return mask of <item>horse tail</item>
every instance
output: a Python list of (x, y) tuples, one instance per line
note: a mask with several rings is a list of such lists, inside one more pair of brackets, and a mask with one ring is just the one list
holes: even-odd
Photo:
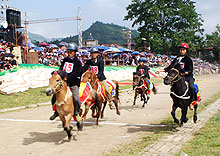
[(153, 87), (152, 90), (154, 94), (157, 94), (158, 93), (156, 88), (154, 84), (155, 83), (152, 83)]

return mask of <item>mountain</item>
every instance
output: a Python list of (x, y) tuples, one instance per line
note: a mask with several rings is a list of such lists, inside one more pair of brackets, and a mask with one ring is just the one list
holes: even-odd
[[(91, 25), (87, 30), (83, 31), (82, 36), (83, 36), (83, 40), (85, 40), (91, 37), (90, 34), (92, 35), (93, 39), (99, 40), (98, 41), (98, 43), (101, 44), (109, 44), (113, 43), (122, 45), (123, 44), (127, 42), (127, 40), (125, 39), (123, 39), (123, 29), (126, 29), (126, 27), (118, 26), (120, 25), (111, 24), (107, 24), (97, 21)], [(78, 35), (74, 36), (67, 37), (61, 40), (62, 41), (69, 42), (73, 42), (78, 43)], [(132, 43), (133, 42), (135, 41), (133, 39), (137, 37), (139, 35), (137, 31), (135, 30), (131, 30)], [(51, 43), (53, 43), (57, 44), (61, 41), (55, 41)]]
[(28, 38), (32, 40), (33, 41), (39, 41), (40, 42), (47, 41), (49, 40), (41, 35), (37, 34), (36, 34), (29, 32), (28, 33)]

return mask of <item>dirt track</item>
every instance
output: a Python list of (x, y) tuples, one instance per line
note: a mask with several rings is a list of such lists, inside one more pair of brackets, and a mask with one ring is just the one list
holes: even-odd
[[(101, 124), (98, 127), (93, 124), (86, 124), (83, 131), (78, 133), (75, 126), (73, 131), (74, 137), (73, 141), (69, 142), (64, 131), (63, 130), (60, 122), (49, 122), (48, 118), (52, 114), (51, 107), (47, 106), (7, 113), (0, 114), (0, 155), (3, 156), (24, 156), (28, 155), (35, 156), (54, 156), (79, 155), (83, 156), (100, 155), (104, 152), (108, 151), (122, 144), (127, 143), (137, 138), (139, 133), (146, 130), (146, 126), (140, 126), (139, 124), (154, 124), (166, 117), (169, 116), (171, 107), (171, 100), (169, 96), (169, 86), (162, 85), (157, 87), (159, 94), (155, 95), (151, 95), (151, 98), (148, 104), (145, 108), (141, 108), (142, 102), (137, 101), (137, 106), (133, 107), (132, 105), (133, 99), (133, 91), (129, 91), (121, 93), (120, 98), (122, 103), (120, 107), (121, 116), (116, 115), (115, 110), (110, 110), (107, 106), (104, 119), (99, 122), (104, 124)], [(220, 91), (219, 82), (220, 84), (220, 75), (214, 75), (210, 77), (205, 77), (198, 79), (201, 91), (202, 100), (205, 100), (215, 93)], [(22, 119), (19, 121), (5, 121), (1, 119)], [(131, 126), (122, 125), (123, 123), (138, 124)], [(86, 121), (96, 121), (89, 116)], [(115, 123), (114, 125), (110, 123)]]

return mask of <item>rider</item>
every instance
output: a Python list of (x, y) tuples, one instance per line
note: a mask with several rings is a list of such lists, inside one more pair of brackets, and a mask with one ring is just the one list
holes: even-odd
[(107, 84), (105, 75), (104, 74), (104, 65), (103, 61), (101, 57), (99, 57), (99, 50), (96, 48), (92, 48), (90, 52), (92, 58), (86, 61), (86, 62), (82, 69), (82, 74), (87, 71), (90, 66), (90, 70), (94, 72), (97, 76), (99, 80), (100, 80), (104, 87), (106, 92), (106, 93), (107, 100), (110, 104), (112, 100), (113, 102), (113, 97), (111, 95), (108, 84)]
[(167, 72), (176, 65), (179, 64), (181, 68), (180, 72), (182, 76), (184, 76), (186, 81), (188, 82), (190, 90), (191, 98), (192, 101), (196, 101), (197, 99), (195, 90), (194, 85), (195, 78), (194, 80), (193, 75), (193, 63), (190, 57), (185, 54), (189, 51), (189, 45), (185, 43), (183, 43), (179, 46), (180, 54), (180, 55), (175, 58), (168, 67), (163, 70), (158, 71), (155, 73), (165, 72), (163, 71)]
[[(67, 75), (67, 84), (70, 88), (72, 92), (74, 107), (74, 114), (78, 122), (79, 121), (82, 120), (81, 119), (79, 115), (80, 111), (80, 105), (81, 103), (79, 97), (79, 89), (81, 76), (80, 74), (82, 67), (81, 61), (76, 57), (76, 53), (78, 49), (78, 47), (75, 43), (71, 43), (67, 46), (67, 50), (68, 55), (63, 61), (59, 69), (62, 70), (66, 71)], [(58, 115), (58, 113), (56, 110), (54, 114), (50, 118), (50, 120), (54, 120)], [(52, 102), (53, 103), (55, 103), (56, 100), (53, 95)]]
[(147, 61), (147, 59), (143, 57), (142, 57), (138, 60), (139, 64), (136, 69), (136, 72), (140, 72), (142, 77), (143, 77), (143, 78), (148, 89), (149, 91), (149, 85), (148, 81), (150, 78), (150, 76), (148, 72), (149, 69), (147, 65), (146, 65), (143, 63)]

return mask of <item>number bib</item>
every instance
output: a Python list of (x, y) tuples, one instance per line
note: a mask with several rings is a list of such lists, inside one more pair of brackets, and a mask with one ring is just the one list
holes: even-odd
[(144, 69), (139, 69), (139, 72), (142, 74), (144, 74)]
[(184, 65), (186, 65), (182, 62), (180, 62), (181, 69), (184, 69)]
[(90, 66), (90, 70), (93, 71), (97, 76), (98, 72), (98, 66)]
[(66, 73), (71, 73), (73, 70), (74, 64), (73, 63), (65, 62), (63, 69)]

